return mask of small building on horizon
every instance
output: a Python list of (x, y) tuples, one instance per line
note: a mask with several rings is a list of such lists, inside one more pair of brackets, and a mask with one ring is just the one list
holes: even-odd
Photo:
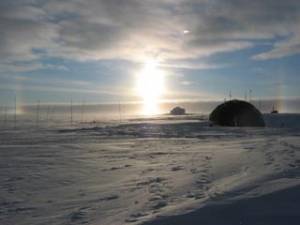
[(173, 108), (170, 112), (171, 115), (185, 115), (186, 114), (186, 110), (184, 108), (177, 106)]

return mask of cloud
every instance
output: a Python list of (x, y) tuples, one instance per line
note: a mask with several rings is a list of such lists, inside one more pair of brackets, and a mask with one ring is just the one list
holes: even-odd
[(161, 63), (160, 66), (162, 68), (172, 68), (177, 69), (194, 70), (198, 70), (215, 69), (223, 68), (229, 65), (214, 64), (202, 62), (195, 62), (195, 60), (191, 61), (175, 60), (176, 61), (171, 61), (168, 63)]
[(189, 81), (182, 81), (181, 84), (185, 86), (187, 86), (191, 85), (191, 82)]
[(46, 13), (42, 9), (21, 3), (16, 5), (14, 4), (5, 4), (5, 1), (1, 1), (0, 6), (0, 28), (1, 32), (0, 41), (0, 51), (1, 63), (9, 63), (19, 61), (29, 61), (39, 59), (39, 55), (33, 52), (38, 49), (43, 49), (46, 51), (56, 45), (55, 40), (58, 34), (57, 28), (58, 28), (57, 24), (50, 23), (46, 19)]
[(44, 64), (39, 62), (33, 61), (25, 61), (21, 62), (12, 62), (0, 63), (0, 72), (6, 73), (8, 72), (12, 73), (16, 73), (29, 72), (39, 70), (52, 70), (69, 71), (69, 70), (66, 66), (62, 65)]
[(257, 60), (261, 60), (276, 59), (281, 58), (287, 56), (294, 55), (300, 53), (300, 32), (299, 34), (295, 34), (291, 36), (293, 37), (287, 39), (283, 41), (278, 42), (274, 44), (273, 49), (267, 52), (264, 52), (260, 54), (254, 56), (253, 59)]
[(15, 91), (17, 86), (19, 90), (40, 92), (44, 93), (45, 92), (59, 93), (68, 94), (66, 93), (75, 94), (91, 94), (113, 96), (125, 96), (128, 92), (127, 88), (122, 87), (102, 86), (101, 84), (93, 82), (89, 82), (82, 80), (72, 80), (72, 81), (64, 79), (57, 79), (49, 78), (45, 76), (42, 76), (38, 79), (32, 79), (26, 76), (7, 76), (5, 84), (3, 83), (0, 84), (0, 89), (8, 91)]
[(44, 67), (41, 63), (35, 62), (30, 62), (28, 63), (0, 63), (0, 72), (11, 72), (15, 73), (26, 72), (38, 70), (44, 68)]
[(252, 58), (256, 60), (264, 60), (283, 57), (300, 53), (300, 36), (297, 25), (300, 21), (300, 5), (298, 0), (275, 1), (271, 0), (213, 0), (142, 0), (64, 0), (40, 1), (36, 0), (14, 1), (3, 0), (0, 4), (0, 51), (1, 63), (12, 63), (16, 62), (38, 60), (44, 57), (54, 57), (78, 60), (124, 59), (131, 61), (142, 61), (148, 58), (155, 57), (170, 65), (172, 61), (194, 59), (201, 57), (208, 57), (214, 54), (236, 51), (254, 47), (257, 40), (270, 40), (275, 43), (269, 51), (260, 53)]

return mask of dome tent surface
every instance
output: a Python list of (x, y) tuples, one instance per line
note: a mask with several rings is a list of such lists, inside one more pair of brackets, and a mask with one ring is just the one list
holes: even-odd
[(262, 115), (259, 110), (254, 107), (251, 103), (245, 101), (237, 100), (232, 100), (221, 104), (221, 105), (217, 106), (209, 116), (209, 120), (215, 124), (222, 126), (231, 126), (252, 127), (264, 127), (265, 123)]
[(170, 111), (171, 116), (172, 115), (185, 115), (186, 112), (185, 109), (178, 106), (174, 108)]

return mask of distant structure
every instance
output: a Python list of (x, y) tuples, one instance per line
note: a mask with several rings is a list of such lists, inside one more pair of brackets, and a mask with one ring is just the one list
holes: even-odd
[(185, 109), (178, 106), (174, 108), (170, 111), (171, 116), (172, 115), (185, 115), (186, 114), (186, 110)]
[(278, 114), (279, 113), (278, 110), (275, 109), (274, 104), (272, 108), (271, 114)]
[(210, 115), (209, 118), (210, 121), (217, 125), (224, 126), (230, 126), (235, 127), (233, 126), (248, 127), (264, 127), (265, 123), (262, 115), (259, 110), (254, 107), (251, 103), (245, 101), (239, 100), (232, 100), (221, 104), (221, 105), (217, 106)]

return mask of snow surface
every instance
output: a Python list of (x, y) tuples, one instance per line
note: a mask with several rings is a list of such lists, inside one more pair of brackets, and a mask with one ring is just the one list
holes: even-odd
[(18, 124), (18, 129), (1, 129), (0, 134), (0, 225), (87, 224), (100, 225), (139, 224), (189, 224), (222, 225), (248, 224), (255, 225), (299, 224), (300, 218), (299, 208), (300, 192), (300, 115), (265, 115), (267, 128), (236, 128), (210, 127), (208, 122), (203, 119), (199, 120), (194, 116), (131, 120), (125, 121), (120, 124), (115, 121), (78, 124), (68, 127), (61, 123), (59, 127), (53, 125), (38, 129), (33, 126)]

